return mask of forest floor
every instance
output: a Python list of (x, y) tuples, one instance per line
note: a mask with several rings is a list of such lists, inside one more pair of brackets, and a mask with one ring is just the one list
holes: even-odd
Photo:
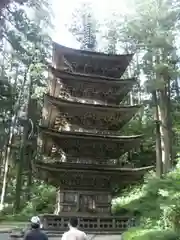
[(27, 222), (10, 222), (6, 221), (8, 222), (1, 222), (0, 225), (0, 232), (8, 232), (12, 230), (18, 229), (22, 229), (27, 226)]

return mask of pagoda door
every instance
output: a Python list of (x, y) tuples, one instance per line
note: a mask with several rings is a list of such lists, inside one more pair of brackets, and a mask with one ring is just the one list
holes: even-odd
[(93, 195), (80, 195), (79, 207), (79, 211), (82, 212), (94, 212), (96, 208), (95, 200)]

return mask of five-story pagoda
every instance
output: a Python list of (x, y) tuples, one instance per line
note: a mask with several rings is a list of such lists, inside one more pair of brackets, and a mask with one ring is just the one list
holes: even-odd
[(135, 82), (135, 78), (125, 79), (120, 79), (132, 58), (132, 54), (122, 55), (109, 55), (102, 53), (71, 49), (54, 43), (53, 50), (53, 65), (49, 69), (48, 93), (44, 96), (44, 103), (42, 123), (40, 127), (40, 143), (44, 156), (43, 161), (37, 161), (35, 165), (36, 173), (38, 177), (57, 187), (57, 198), (56, 215), (43, 215), (42, 220), (45, 229), (58, 230), (64, 231), (67, 226), (67, 222), (70, 216), (78, 216), (80, 228), (90, 232), (105, 231), (122, 231), (128, 227), (129, 219), (121, 217), (113, 217), (111, 213), (112, 188), (115, 186), (123, 187), (140, 179), (148, 168), (138, 169), (123, 168), (120, 157), (125, 153), (138, 146), (141, 140), (141, 136), (121, 136), (120, 131), (123, 126), (130, 120), (141, 106), (129, 106), (119, 105), (130, 90)]

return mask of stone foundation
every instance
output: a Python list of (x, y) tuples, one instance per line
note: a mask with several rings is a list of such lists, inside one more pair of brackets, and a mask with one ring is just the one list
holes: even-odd
[[(78, 217), (79, 225), (79, 229), (83, 230), (85, 232), (90, 233), (94, 233), (111, 232), (111, 233), (115, 232), (120, 234), (121, 233), (125, 231), (130, 227), (135, 225), (134, 220), (130, 218), (126, 217), (115, 217), (111, 216), (103, 217), (105, 216), (100, 217), (90, 216), (79, 216), (81, 217), (76, 216)], [(46, 231), (54, 231), (63, 232), (68, 230), (68, 222), (70, 217), (66, 216), (58, 215), (44, 215), (40, 216), (42, 222), (43, 228)]]

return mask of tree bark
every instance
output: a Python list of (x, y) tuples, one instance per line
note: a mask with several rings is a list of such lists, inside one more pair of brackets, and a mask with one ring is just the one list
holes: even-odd
[[(20, 156), (20, 160), (18, 164), (17, 170), (16, 185), (16, 195), (14, 207), (15, 212), (18, 212), (20, 209), (21, 197), (22, 183), (22, 179), (23, 173), (24, 163), (28, 161), (29, 159), (27, 159), (27, 145), (28, 137), (29, 125), (29, 121), (30, 115), (29, 117), (30, 111), (30, 104), (32, 92), (32, 80), (30, 75), (31, 69), (31, 64), (27, 70), (27, 74), (26, 75), (29, 79), (29, 87), (28, 98), (27, 107), (26, 118), (26, 122), (24, 127), (22, 140), (21, 143)], [(25, 161), (25, 157), (26, 159), (27, 161)]]
[(161, 140), (160, 123), (159, 113), (158, 108), (158, 104), (157, 93), (155, 90), (152, 94), (153, 101), (155, 106), (155, 112), (154, 116), (155, 122), (156, 140), (156, 173), (158, 177), (161, 177), (162, 175), (162, 157)]
[(180, 96), (180, 92), (179, 89), (178, 78), (176, 78), (175, 81), (175, 88), (176, 96), (179, 100)]
[[(11, 122), (9, 128), (9, 132), (7, 140), (5, 152), (3, 162), (3, 166), (4, 166), (2, 170), (1, 174), (3, 178), (3, 182), (1, 192), (0, 206), (0, 210), (2, 210), (4, 206), (4, 202), (6, 191), (6, 187), (8, 179), (9, 162), (10, 160), (11, 146), (13, 137), (16, 124), (18, 109), (19, 111), (21, 97), (23, 90), (22, 90), (19, 95), (18, 97), (16, 109), (15, 107), (14, 112), (12, 108), (11, 117)], [(16, 86), (18, 75), (18, 67), (16, 68), (16, 72), (14, 88), (16, 88)], [(25, 82), (23, 82), (22, 88), (24, 89)], [(12, 94), (13, 96), (13, 91)], [(12, 107), (13, 109), (13, 106)]]
[(26, 188), (27, 194), (27, 201), (30, 201), (31, 197), (31, 193), (32, 179), (32, 165), (31, 160), (32, 162), (33, 155), (32, 150), (33, 152), (31, 145), (30, 148), (28, 150), (28, 166), (27, 181), (27, 190)]
[(167, 89), (165, 86), (164, 89), (160, 90), (159, 89), (160, 103), (159, 107), (160, 113), (161, 122), (161, 126), (162, 142), (161, 140), (162, 148), (162, 155), (163, 173), (165, 174), (170, 170), (171, 166), (171, 144), (169, 130), (170, 132), (169, 125), (169, 115), (168, 110), (169, 112), (168, 106), (168, 102)]

